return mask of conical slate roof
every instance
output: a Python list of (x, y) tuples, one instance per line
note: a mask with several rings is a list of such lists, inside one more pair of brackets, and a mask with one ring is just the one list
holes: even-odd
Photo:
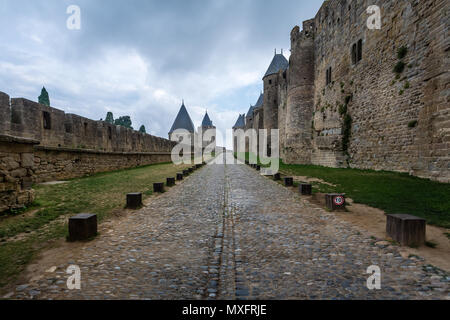
[(238, 121), (237, 119), (235, 126), (234, 124), (233, 128), (244, 128), (245, 126), (245, 114), (241, 114), (243, 115), (239, 115)]
[(281, 70), (285, 70), (288, 68), (289, 64), (288, 60), (285, 58), (283, 54), (275, 54), (275, 55), (266, 73), (263, 78), (264, 78), (270, 75), (278, 73)]
[(202, 127), (212, 127), (213, 125), (213, 124), (209, 117), (208, 113), (206, 111), (206, 113), (203, 119), (202, 123)]
[(178, 114), (172, 127), (169, 133), (170, 134), (179, 129), (184, 129), (188, 131), (189, 132), (194, 133), (195, 131), (194, 125), (190, 117), (184, 104), (185, 103), (183, 103)]
[(247, 114), (247, 117), (251, 117), (253, 113), (253, 111), (257, 108), (261, 107), (263, 105), (264, 97), (263, 93), (261, 93), (258, 100), (254, 106), (251, 106)]

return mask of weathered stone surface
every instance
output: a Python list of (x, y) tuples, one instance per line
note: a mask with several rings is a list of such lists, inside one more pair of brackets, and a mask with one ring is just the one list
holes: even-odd
[(94, 214), (79, 214), (69, 219), (69, 241), (82, 241), (90, 239), (97, 235), (97, 216)]
[(21, 156), (21, 163), (22, 167), (29, 168), (33, 168), (35, 164), (34, 158), (34, 154), (32, 153), (22, 153)]
[[(324, 3), (314, 18), (303, 22), (302, 28), (295, 26), (291, 33), (291, 51), (287, 73), (280, 72), (264, 79), (264, 103), (246, 118), (246, 129), (265, 129), (278, 128), (280, 135), (280, 155), (286, 164), (313, 164), (331, 167), (346, 167), (404, 172), (417, 176), (450, 183), (450, 132), (449, 128), (450, 110), (448, 83), (450, 69), (447, 14), (450, 8), (450, 2), (446, 0), (412, 1), (388, 0), (372, 4), (380, 6), (382, 30), (368, 29), (367, 23), (370, 16), (367, 12), (368, 4), (355, 1), (329, 0)], [(401, 65), (400, 71), (393, 72), (396, 65)]]
[(420, 246), (424, 244), (426, 239), (426, 220), (415, 216), (404, 214), (393, 214), (387, 215), (387, 219), (386, 232), (391, 238), (399, 243), (403, 246)]

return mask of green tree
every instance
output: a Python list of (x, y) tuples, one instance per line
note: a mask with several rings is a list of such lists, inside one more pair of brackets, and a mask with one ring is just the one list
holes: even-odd
[(119, 125), (128, 128), (133, 129), (132, 124), (132, 122), (130, 116), (122, 116), (115, 120), (115, 125)]
[(105, 122), (112, 124), (114, 124), (114, 119), (113, 114), (112, 112), (108, 112), (106, 116)]
[(139, 130), (139, 132), (144, 133), (146, 133), (146, 129), (144, 125), (142, 125)]
[(48, 106), (50, 106), (49, 94), (48, 93), (44, 86), (41, 91), (41, 95), (38, 98), (38, 102), (41, 104)]

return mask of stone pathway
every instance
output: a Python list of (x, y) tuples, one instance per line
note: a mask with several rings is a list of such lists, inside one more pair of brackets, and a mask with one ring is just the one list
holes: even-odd
[[(361, 234), (349, 224), (339, 220), (332, 214), (301, 199), (299, 195), (266, 178), (244, 165), (207, 165), (192, 175), (183, 184), (154, 199), (147, 207), (134, 213), (108, 233), (89, 243), (70, 261), (64, 261), (51, 273), (45, 274), (40, 280), (19, 287), (8, 297), (15, 299), (247, 299), (450, 299), (449, 287), (450, 277), (429, 266), (418, 258), (403, 259), (396, 248), (388, 245), (376, 245), (369, 236)], [(68, 290), (66, 284), (67, 276), (65, 270), (71, 263), (81, 267), (81, 290)], [(367, 290), (367, 268), (374, 264), (381, 268), (382, 290)]]

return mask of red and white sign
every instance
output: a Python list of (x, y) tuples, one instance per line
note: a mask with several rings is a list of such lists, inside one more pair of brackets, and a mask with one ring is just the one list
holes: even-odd
[(335, 196), (333, 200), (335, 204), (335, 205), (340, 206), (344, 205), (345, 201), (344, 197), (342, 196), (336, 196), (336, 198)]

